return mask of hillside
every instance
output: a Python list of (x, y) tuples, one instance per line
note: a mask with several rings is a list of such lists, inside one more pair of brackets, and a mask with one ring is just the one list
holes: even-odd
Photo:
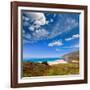
[(40, 63), (26, 62), (22, 62), (22, 69), (23, 67), (22, 77), (30, 77), (34, 76), (32, 77), (37, 76), (47, 76), (62, 75), (72, 75), (79, 74), (79, 51), (76, 51), (63, 55), (63, 58), (69, 63), (60, 63), (62, 64), (59, 63), (51, 65), (50, 65), (46, 62)]
[(44, 64), (40, 63), (35, 63), (27, 62), (23, 62), (22, 64), (23, 68), (22, 77), (27, 77), (42, 76), (48, 76), (63, 75), (72, 75), (79, 74), (79, 64), (77, 63), (67, 63), (63, 64), (65, 63), (61, 64), (57, 64), (53, 65), (50, 66), (43, 63)]
[(78, 61), (79, 59), (79, 51), (76, 51), (63, 55), (63, 57), (66, 61), (71, 62), (73, 61), (71, 60), (75, 60)]

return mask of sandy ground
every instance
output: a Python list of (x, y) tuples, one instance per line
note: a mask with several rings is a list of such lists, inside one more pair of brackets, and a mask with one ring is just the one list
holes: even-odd
[(50, 65), (59, 64), (63, 64), (67, 63), (67, 61), (61, 60), (57, 60), (52, 62), (46, 62)]

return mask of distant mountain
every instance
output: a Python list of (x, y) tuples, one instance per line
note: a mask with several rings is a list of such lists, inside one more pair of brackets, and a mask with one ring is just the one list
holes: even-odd
[(65, 60), (65, 61), (72, 62), (72, 60), (79, 60), (79, 51), (75, 51), (70, 53), (69, 53), (62, 56)]

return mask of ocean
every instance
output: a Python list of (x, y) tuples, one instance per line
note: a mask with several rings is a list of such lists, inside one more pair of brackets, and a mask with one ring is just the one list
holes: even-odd
[(58, 60), (63, 60), (61, 59), (65, 60), (62, 58), (32, 58), (28, 59), (23, 59), (23, 62), (33, 62), (37, 63), (44, 62), (52, 62)]

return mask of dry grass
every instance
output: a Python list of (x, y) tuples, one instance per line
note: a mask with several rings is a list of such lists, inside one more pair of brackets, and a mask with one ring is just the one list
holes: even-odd
[(22, 66), (23, 71), (22, 76), (25, 77), (40, 76), (46, 76), (61, 75), (66, 75), (79, 74), (79, 64), (78, 63), (74, 63), (60, 64), (50, 66), (46, 64), (42, 63), (43, 64), (38, 63), (24, 62), (23, 61)]

